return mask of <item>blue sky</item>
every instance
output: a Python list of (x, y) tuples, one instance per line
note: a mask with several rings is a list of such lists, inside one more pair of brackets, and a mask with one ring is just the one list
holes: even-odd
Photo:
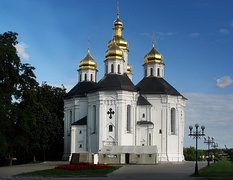
[[(59, 0), (20, 0), (0, 0), (0, 33), (11, 31), (18, 33), (18, 51), (23, 63), (28, 63), (34, 66), (38, 82), (46, 81), (50, 85), (59, 86), (64, 85), (69, 91), (77, 82), (77, 72), (79, 61), (86, 55), (88, 46), (88, 39), (90, 39), (90, 52), (98, 64), (98, 81), (104, 74), (103, 61), (108, 42), (113, 36), (113, 23), (116, 18), (116, 5), (119, 1), (120, 9), (120, 18), (124, 24), (123, 37), (129, 42), (129, 62), (133, 69), (133, 81), (136, 85), (143, 77), (143, 58), (152, 46), (152, 35), (154, 31), (157, 50), (164, 56), (165, 70), (165, 79), (188, 99), (186, 106), (185, 129), (184, 146), (195, 146), (195, 141), (188, 136), (188, 126), (196, 123), (206, 126), (206, 135), (214, 136), (220, 147), (233, 147), (233, 118), (232, 114), (233, 108), (233, 0), (227, 0), (131, 0), (127, 1), (121, 0)], [(201, 139), (199, 143), (200, 148), (207, 148)]]

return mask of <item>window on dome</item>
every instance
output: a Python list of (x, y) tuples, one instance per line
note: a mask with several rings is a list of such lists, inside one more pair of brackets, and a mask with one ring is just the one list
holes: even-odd
[(144, 74), (145, 72), (144, 76), (147, 77), (147, 69), (145, 69), (145, 71)]
[(91, 81), (93, 81), (93, 74), (91, 74)]
[(118, 63), (118, 72), (120, 75), (120, 65)]
[(114, 73), (114, 66), (115, 65), (111, 64), (111, 73)]
[(108, 72), (108, 65), (106, 63), (105, 74), (109, 73)]
[(153, 68), (150, 68), (150, 75), (153, 76)]
[(84, 75), (85, 81), (87, 81), (87, 74)]
[(157, 75), (159, 78), (160, 74), (160, 69), (158, 67), (157, 71)]

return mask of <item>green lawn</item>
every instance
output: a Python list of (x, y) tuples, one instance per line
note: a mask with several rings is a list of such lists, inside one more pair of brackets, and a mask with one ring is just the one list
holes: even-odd
[(75, 170), (55, 169), (57, 168), (51, 169), (49, 169), (37, 171), (25, 173), (23, 173), (16, 176), (77, 176), (81, 175), (96, 176), (103, 176), (116, 170), (120, 168), (122, 166), (116, 166), (113, 168), (109, 168), (93, 169)]
[[(211, 179), (211, 180), (215, 179), (215, 178), (219, 180), (226, 179), (233, 179), (233, 163), (229, 161), (223, 160), (220, 161), (215, 163), (212, 163), (208, 168), (208, 166), (203, 168), (199, 170), (199, 176), (202, 177), (210, 177), (208, 178), (203, 178), (206, 179)], [(217, 178), (220, 177), (222, 178)]]

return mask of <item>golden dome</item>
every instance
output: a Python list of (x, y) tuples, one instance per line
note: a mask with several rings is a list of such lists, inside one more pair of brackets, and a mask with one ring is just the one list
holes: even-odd
[(118, 18), (114, 21), (114, 27), (119, 26), (117, 27), (122, 27), (122, 31), (123, 29), (123, 25), (122, 21)]
[(113, 42), (115, 41), (115, 42), (118, 46), (120, 48), (123, 50), (129, 49), (128, 48), (128, 43), (123, 37), (115, 36), (113, 39), (108, 42), (108, 49), (111, 45), (112, 47)]
[(108, 42), (108, 48), (110, 48), (112, 46), (113, 42), (114, 40), (115, 42), (118, 46), (120, 48), (123, 50), (129, 49), (128, 48), (128, 43), (122, 36), (123, 24), (121, 20), (120, 20), (118, 16), (117, 18), (114, 22), (114, 26), (113, 28), (114, 32), (114, 36), (113, 39)]
[(122, 51), (118, 46), (114, 40), (113, 43), (106, 52), (105, 55), (106, 59), (119, 59), (119, 60), (123, 59), (123, 53)]
[(79, 69), (91, 69), (95, 70), (97, 68), (97, 64), (93, 57), (91, 55), (89, 51), (88, 51), (87, 55), (80, 61), (79, 65)]
[(127, 66), (127, 73), (132, 73), (132, 68), (128, 63)]
[(154, 63), (163, 63), (163, 58), (162, 54), (159, 53), (154, 47), (154, 45), (149, 52), (144, 56), (144, 62), (147, 63), (153, 62)]

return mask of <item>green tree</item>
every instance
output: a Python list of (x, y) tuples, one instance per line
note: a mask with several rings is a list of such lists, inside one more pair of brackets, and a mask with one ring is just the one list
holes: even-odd
[[(183, 151), (184, 156), (186, 161), (195, 161), (196, 159), (196, 151), (195, 147), (189, 146), (191, 147), (184, 148)], [(198, 150), (198, 160), (202, 160), (202, 156), (204, 155), (204, 151), (202, 150)]]
[(13, 111), (15, 107), (13, 100), (17, 100), (19, 92), (18, 88), (20, 76), (20, 69), (21, 65), (20, 60), (17, 54), (15, 46), (18, 42), (17, 41), (17, 33), (9, 32), (4, 33), (0, 35), (0, 128), (0, 138), (1, 142), (0, 151), (0, 156), (3, 157), (7, 156), (11, 159), (13, 151), (14, 138), (12, 136), (14, 129), (14, 123), (15, 123)]
[(63, 149), (63, 119), (64, 115), (63, 106), (64, 106), (63, 102), (63, 98), (65, 94), (65, 88), (53, 87), (42, 82), (42, 85), (37, 87), (37, 104), (32, 112), (35, 116), (34, 120), (31, 125), (32, 129), (31, 128), (32, 136), (32, 149), (34, 156), (34, 162), (36, 159), (36, 155), (37, 157), (41, 154), (43, 154), (43, 159), (47, 158), (46, 157), (46, 151), (50, 160), (55, 159), (61, 158)]
[(56, 154), (54, 157), (62, 157), (63, 145), (63, 98), (65, 94), (65, 88), (53, 87), (43, 83), (40, 87), (36, 79), (34, 72), (35, 68), (26, 63), (26, 64), (21, 63), (16, 50), (15, 46), (17, 43), (17, 33), (7, 32), (0, 35), (0, 158), (8, 158), (11, 165), (12, 161), (12, 157), (16, 157), (20, 162), (24, 162), (33, 157), (39, 154), (47, 152), (49, 155)]

